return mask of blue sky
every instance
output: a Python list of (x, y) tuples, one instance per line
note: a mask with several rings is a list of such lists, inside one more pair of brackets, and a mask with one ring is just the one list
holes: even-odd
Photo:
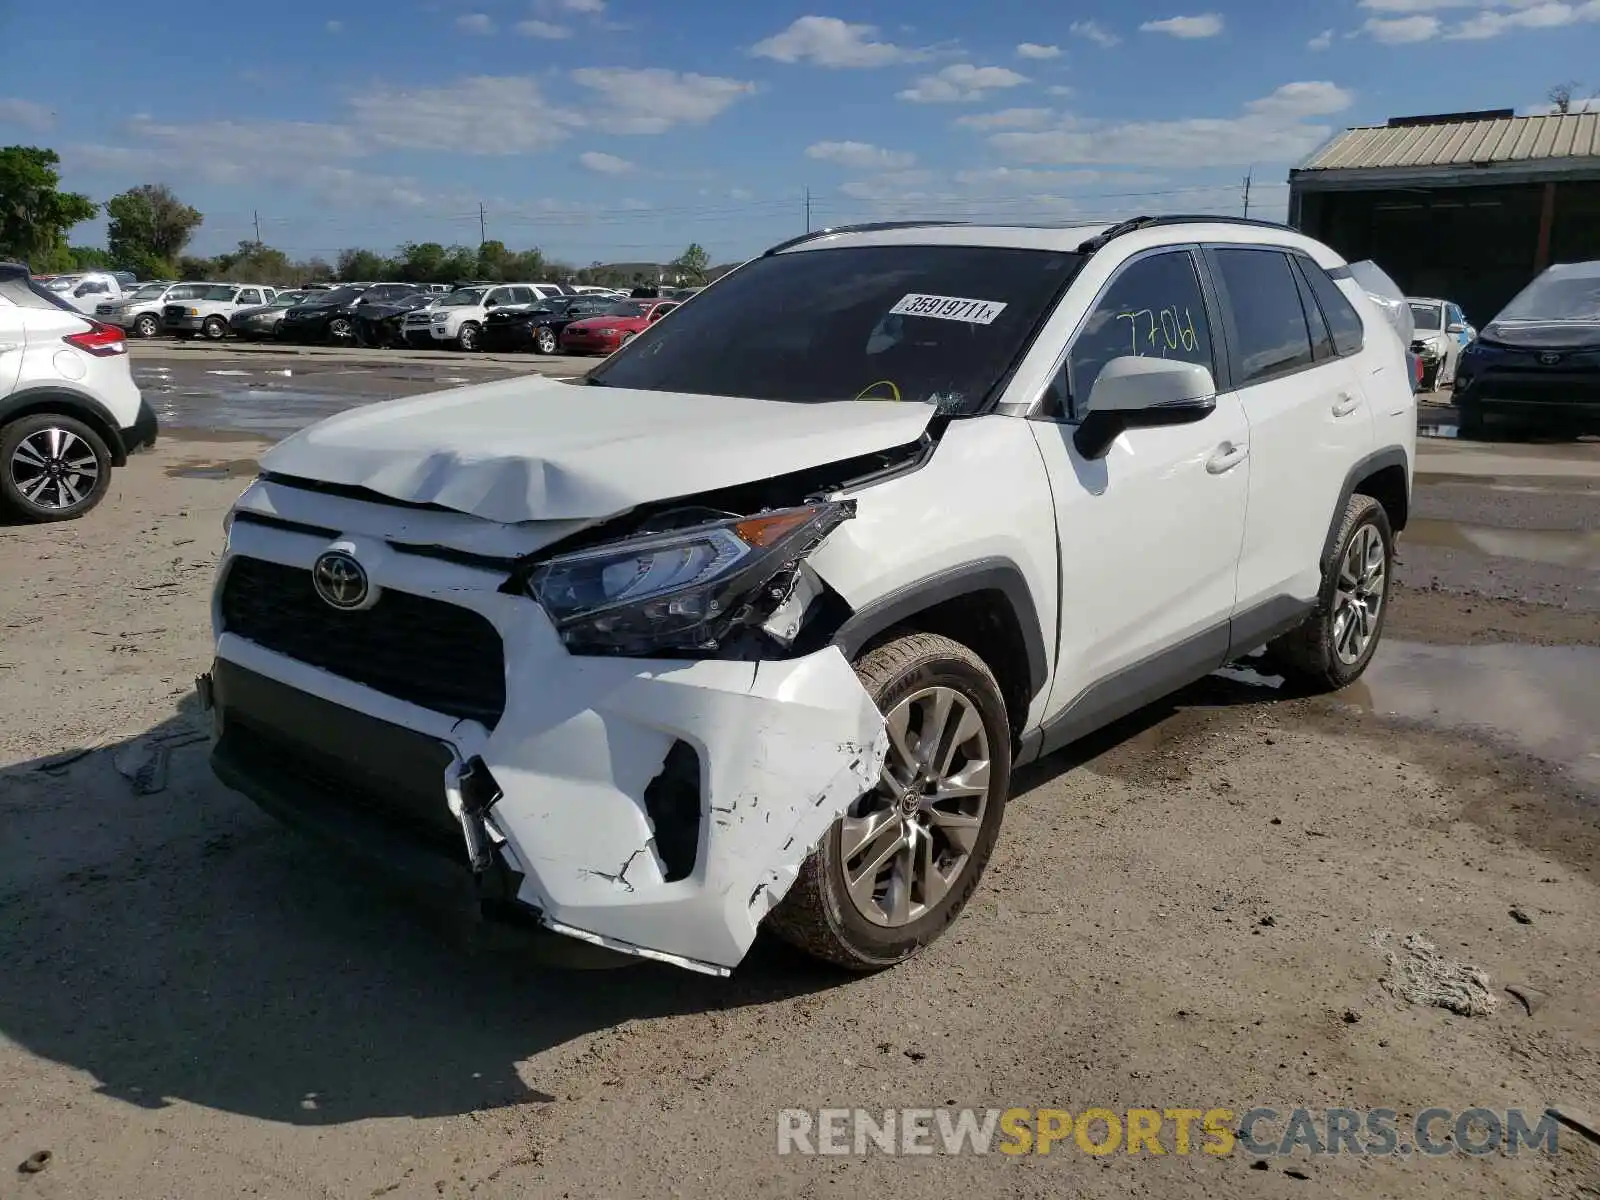
[[(348, 245), (387, 249), (406, 239), (477, 244), (481, 202), (489, 237), (576, 262), (669, 258), (696, 240), (718, 261), (746, 256), (803, 228), (803, 193), (809, 186), (816, 225), (905, 215), (1010, 220), (1118, 217), (1144, 211), (1239, 211), (1242, 177), (1253, 174), (1252, 214), (1283, 216), (1287, 168), (1340, 128), (1403, 114), (1499, 107), (1536, 110), (1551, 84), (1574, 78), (1600, 88), (1600, 0), (1332, 0), (1296, 5), (1254, 0), (1081, 0), (1042, 18), (1037, 0), (870, 2), (834, 7), (819, 0), (358, 0), (210, 5), (194, 20), (173, 9), (94, 0), (61, 6), (0, 2), (0, 44), (9, 48), (0, 89), (0, 142), (51, 145), (63, 155), (65, 183), (100, 200), (139, 182), (166, 182), (207, 215), (192, 249), (211, 254), (255, 233), (293, 255), (333, 255)], [(73, 241), (101, 243), (103, 228), (86, 224)]]

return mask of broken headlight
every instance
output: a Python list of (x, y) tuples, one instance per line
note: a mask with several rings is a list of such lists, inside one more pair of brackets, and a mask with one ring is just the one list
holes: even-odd
[(530, 573), (528, 589), (550, 617), (567, 647), (574, 652), (629, 655), (715, 648), (734, 628), (766, 618), (793, 587), (795, 565), (855, 510), (852, 501), (819, 503), (704, 523), (666, 532), (644, 534), (545, 560)]

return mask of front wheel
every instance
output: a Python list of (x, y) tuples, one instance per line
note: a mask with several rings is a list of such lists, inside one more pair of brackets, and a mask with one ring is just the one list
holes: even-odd
[(353, 323), (350, 319), (342, 317), (335, 317), (328, 322), (328, 336), (332, 342), (343, 344), (352, 343), (355, 339), (355, 328)]
[(26, 521), (40, 523), (67, 520), (82, 516), (101, 502), (107, 489), (111, 471), (111, 456), (104, 442), (93, 430), (74, 418), (52, 413), (38, 413), (18, 419), (0, 430), (0, 507), (8, 508)]
[(1335, 553), (1324, 569), (1323, 583), (1315, 610), (1300, 627), (1270, 645), (1271, 656), (1286, 677), (1310, 691), (1334, 691), (1355, 681), (1366, 669), (1380, 641), (1387, 610), (1393, 563), (1393, 535), (1385, 509), (1375, 498), (1358, 494), (1350, 497), (1335, 543)]
[(1010, 783), (1011, 737), (1005, 702), (988, 666), (966, 646), (939, 635), (914, 632), (879, 645), (858, 660), (854, 670), (885, 716), (891, 743), (878, 785), (850, 805), (807, 859), (794, 886), (768, 918), (774, 932), (809, 955), (858, 971), (875, 971), (907, 959), (953, 924), (978, 886), (999, 832)]
[(473, 322), (466, 322), (460, 329), (455, 339), (456, 348), (462, 351), (474, 351), (478, 348), (479, 338), (479, 327)]
[(151, 339), (157, 336), (161, 331), (161, 323), (156, 316), (149, 314), (139, 316), (135, 323), (135, 332), (140, 338)]
[(538, 354), (549, 355), (556, 353), (558, 346), (558, 340), (554, 331), (547, 326), (539, 326), (535, 334), (535, 349)]

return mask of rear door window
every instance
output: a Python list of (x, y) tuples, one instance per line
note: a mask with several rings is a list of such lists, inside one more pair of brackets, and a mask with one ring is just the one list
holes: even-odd
[[(1328, 326), (1320, 309), (1301, 270), (1297, 268), (1294, 272), (1303, 310), (1305, 314), (1312, 342), (1314, 360), (1320, 362), (1335, 357), (1337, 352)], [(1305, 262), (1297, 257), (1292, 261), (1303, 267)]]
[(1236, 386), (1246, 386), (1311, 366), (1314, 360), (1311, 336), (1288, 255), (1277, 249), (1228, 247), (1211, 250), (1224, 294), (1224, 302), (1232, 312), (1236, 345), (1232, 348), (1238, 364)]
[(1341, 356), (1358, 352), (1363, 346), (1364, 332), (1360, 316), (1326, 271), (1313, 261), (1301, 256), (1298, 261), (1329, 327), (1336, 350)]
[(262, 303), (260, 291), (255, 289), (245, 289), (239, 293), (238, 300), (239, 304), (258, 305)]

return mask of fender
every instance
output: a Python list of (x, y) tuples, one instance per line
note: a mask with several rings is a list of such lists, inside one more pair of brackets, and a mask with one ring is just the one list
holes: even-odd
[(16, 417), (42, 411), (54, 411), (78, 418), (100, 435), (111, 455), (112, 466), (119, 467), (126, 466), (128, 450), (122, 428), (104, 404), (87, 393), (56, 383), (26, 387), (0, 399), (0, 425), (5, 425)]
[(948, 569), (898, 589), (862, 607), (840, 625), (832, 640), (852, 660), (871, 639), (888, 629), (948, 601), (983, 592), (999, 592), (1011, 609), (1011, 614), (1021, 632), (1027, 663), (1029, 699), (1036, 697), (1047, 684), (1048, 658), (1036, 607), (1021, 570), (1007, 558), (989, 557)]
[(1330, 516), (1320, 562), (1325, 569), (1338, 548), (1335, 544), (1346, 508), (1359, 483), (1367, 477), (1382, 469), (1398, 466), (1405, 470), (1408, 506), (1412, 480), (1412, 466), (1403, 448), (1395, 445), (1377, 451), (1361, 459), (1347, 472), (1336, 504)]

